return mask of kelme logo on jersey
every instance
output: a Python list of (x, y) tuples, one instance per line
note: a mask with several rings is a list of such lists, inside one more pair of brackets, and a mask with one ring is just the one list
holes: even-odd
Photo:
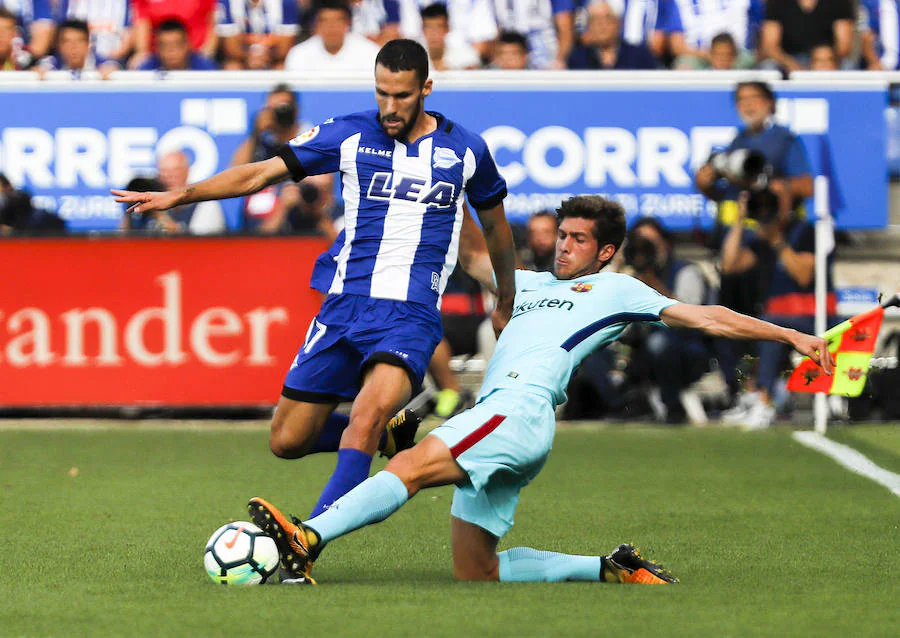
[(556, 308), (562, 310), (571, 311), (574, 307), (574, 303), (569, 300), (552, 299), (544, 298), (538, 301), (524, 302), (518, 305), (513, 308), (512, 318), (516, 317), (541, 308)]
[(442, 147), (435, 147), (434, 150), (433, 167), (439, 169), (449, 169), (461, 162), (461, 161), (453, 149)]
[(289, 144), (293, 146), (299, 146), (309, 141), (316, 137), (320, 130), (319, 126), (314, 126), (314, 127), (305, 132), (290, 140)]
[(389, 200), (403, 200), (432, 206), (445, 207), (450, 206), (455, 200), (455, 186), (450, 183), (439, 181), (432, 185), (429, 189), (425, 190), (426, 180), (398, 175), (388, 172), (375, 172), (372, 177), (367, 190), (367, 196), (372, 199)]
[(593, 288), (592, 284), (588, 283), (577, 283), (573, 285), (572, 284), (571, 289), (575, 292), (589, 292)]

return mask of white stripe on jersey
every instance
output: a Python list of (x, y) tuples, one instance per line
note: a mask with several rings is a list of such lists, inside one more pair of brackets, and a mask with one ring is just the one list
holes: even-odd
[(359, 178), (357, 172), (356, 161), (361, 133), (357, 133), (342, 141), (340, 148), (340, 170), (343, 184), (342, 195), (344, 202), (344, 243), (336, 259), (337, 263), (334, 276), (328, 294), (339, 294), (343, 292), (343, 285), (353, 240), (355, 235), (360, 196)]
[[(411, 270), (420, 241), (427, 205), (398, 198), (391, 199), (386, 212), (381, 241), (371, 277), (371, 296), (405, 301), (408, 297)], [(417, 156), (409, 158), (405, 144), (395, 140), (392, 158), (393, 180), (410, 177), (426, 181), (419, 192), (427, 192), (432, 186), (432, 154), (433, 138), (429, 137), (419, 143)]]
[(882, 0), (879, 4), (879, 16), (880, 32), (879, 36), (883, 49), (881, 61), (886, 70), (897, 70), (900, 63), (900, 18), (896, 0)]
[[(457, 207), (451, 240), (441, 275), (439, 293), (443, 296), (449, 278), (454, 270), (457, 262), (459, 249), (460, 235), (460, 231), (464, 217), (464, 196), (458, 197)], [(462, 183), (465, 185), (474, 173), (476, 166), (475, 156), (471, 150), (467, 147), (463, 162), (463, 168)], [(442, 297), (439, 297), (437, 307), (440, 308)]]

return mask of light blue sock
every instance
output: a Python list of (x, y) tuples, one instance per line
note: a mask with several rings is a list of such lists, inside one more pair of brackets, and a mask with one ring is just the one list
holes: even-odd
[(381, 471), (366, 480), (337, 500), (324, 512), (304, 523), (318, 534), (322, 544), (367, 525), (383, 521), (401, 507), (409, 499), (407, 488), (400, 478), (391, 472)]
[(550, 582), (573, 581), (599, 581), (602, 562), (600, 557), (590, 556), (570, 555), (547, 551), (541, 551), (525, 547), (517, 547), (499, 553), (499, 581), (504, 582)]

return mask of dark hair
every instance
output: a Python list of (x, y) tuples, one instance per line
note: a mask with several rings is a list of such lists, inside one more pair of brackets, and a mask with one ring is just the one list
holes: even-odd
[(737, 52), (737, 45), (735, 40), (731, 34), (727, 32), (722, 32), (715, 36), (711, 41), (710, 48), (718, 44), (726, 44), (730, 46), (733, 51)]
[(446, 5), (441, 2), (436, 2), (421, 9), (420, 14), (422, 19), (437, 18), (442, 17), (449, 20), (449, 14)]
[(637, 229), (643, 226), (650, 226), (660, 235), (667, 244), (671, 245), (673, 242), (673, 238), (672, 234), (658, 218), (646, 216), (641, 216), (634, 219), (629, 229), (629, 235), (634, 234)]
[(613, 244), (618, 252), (624, 240), (626, 233), (626, 223), (625, 212), (622, 206), (618, 203), (597, 195), (580, 195), (564, 200), (555, 213), (560, 223), (567, 218), (582, 218), (594, 221), (594, 236), (600, 245)]
[(320, 0), (315, 11), (317, 15), (324, 10), (334, 10), (344, 12), (348, 20), (352, 20), (352, 11), (349, 2), (342, 0)]
[[(0, 188), (11, 188), (12, 184), (11, 183), (4, 173), (0, 172)], [(1, 11), (0, 13), (0, 18), (4, 17)]]
[(70, 19), (71, 20), (66, 20), (59, 25), (57, 33), (61, 33), (65, 29), (72, 29), (81, 32), (88, 40), (90, 36), (89, 26), (85, 21)]
[(0, 6), (0, 19), (5, 19), (10, 20), (17, 24), (18, 24), (18, 20), (15, 14), (11, 12), (11, 11), (4, 7)]
[(554, 211), (546, 210), (536, 212), (529, 216), (527, 223), (529, 223), (533, 220), (539, 218), (546, 217), (551, 219), (558, 224), (558, 220), (557, 215)]
[(386, 43), (376, 56), (376, 67), (380, 65), (393, 72), (413, 70), (423, 85), (428, 77), (429, 61), (427, 52), (422, 45), (412, 39), (396, 39)]
[(528, 50), (528, 42), (524, 35), (518, 32), (512, 31), (501, 31), (498, 37), (498, 44), (512, 44), (520, 46), (527, 54)]
[(746, 81), (737, 83), (733, 96), (735, 103), (741, 90), (748, 87), (757, 89), (759, 91), (763, 94), (767, 101), (771, 102), (771, 110), (774, 114), (776, 97), (774, 92), (767, 82), (760, 81)]
[(294, 105), (298, 105), (298, 99), (297, 95), (290, 85), (286, 83), (278, 83), (269, 91), (269, 95), (281, 94), (281, 93), (290, 95)]
[(131, 179), (128, 183), (125, 189), (126, 190), (137, 192), (151, 192), (164, 191), (165, 188), (161, 182), (155, 177), (142, 177), (138, 176)]
[(180, 32), (187, 36), (188, 32), (187, 28), (184, 23), (177, 19), (167, 19), (159, 24), (156, 30), (158, 34), (169, 32)]

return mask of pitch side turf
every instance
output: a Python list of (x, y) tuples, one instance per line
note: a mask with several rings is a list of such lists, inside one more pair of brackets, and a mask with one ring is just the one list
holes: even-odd
[[(0, 430), (0, 636), (452, 636), (684, 635), (689, 636), (895, 636), (900, 622), (900, 498), (793, 441), (787, 428), (752, 434), (712, 429), (561, 428), (545, 471), (524, 492), (515, 527), (501, 546), (525, 545), (549, 550), (601, 554), (630, 539), (681, 577), (680, 585), (652, 587), (575, 583), (541, 584), (456, 583), (451, 580), (449, 538), (450, 488), (420, 494), (389, 521), (333, 543), (316, 566), (319, 588), (276, 586), (226, 588), (209, 582), (201, 564), (207, 535), (228, 520), (246, 519), (246, 499), (259, 494), (300, 515), (309, 511), (332, 468), (335, 457), (322, 455), (299, 461), (281, 461), (268, 454), (266, 430), (256, 426), (229, 431), (221, 424), (196, 431), (139, 429), (66, 431)], [(878, 444), (895, 436), (861, 436), (887, 460), (897, 460), (897, 450)]]

